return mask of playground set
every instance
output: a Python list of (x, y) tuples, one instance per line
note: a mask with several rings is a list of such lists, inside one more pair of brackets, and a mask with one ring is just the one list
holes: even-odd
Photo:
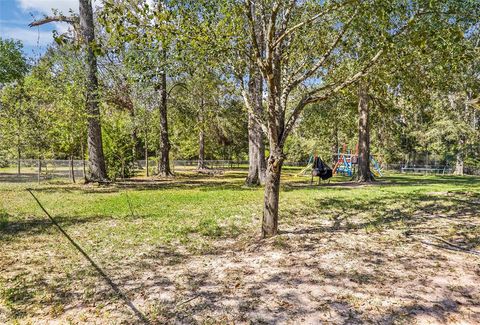
[[(338, 149), (335, 159), (336, 162), (332, 170), (332, 175), (337, 175), (337, 174), (350, 177), (354, 176), (356, 172), (356, 167), (358, 164), (358, 145), (356, 146), (355, 153), (348, 149), (344, 143), (342, 150)], [(310, 157), (306, 167), (298, 175), (306, 175), (311, 172), (313, 181), (313, 176), (319, 176), (317, 170), (318, 161), (322, 162), (323, 165), (329, 168), (316, 153), (312, 153)], [(373, 156), (370, 156), (370, 160), (372, 169), (371, 172), (376, 177), (382, 177), (383, 175), (380, 164), (375, 159)]]

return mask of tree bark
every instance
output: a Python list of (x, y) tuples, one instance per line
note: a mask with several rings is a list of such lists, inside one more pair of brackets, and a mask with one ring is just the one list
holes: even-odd
[(88, 180), (86, 172), (85, 152), (84, 147), (84, 142), (82, 139), (81, 144), (81, 152), (83, 168), (83, 174), (84, 182), (87, 182)]
[(198, 162), (197, 169), (199, 170), (206, 169), (205, 160), (205, 145), (204, 112), (204, 102), (203, 95), (200, 100), (200, 106), (198, 115), (199, 135), (198, 142), (199, 140), (199, 145)]
[(70, 171), (71, 179), (73, 183), (76, 183), (74, 169), (74, 159), (73, 155), (74, 154), (70, 155)]
[(456, 162), (454, 175), (464, 175), (464, 149), (463, 151), (464, 144), (464, 140), (462, 137), (459, 139), (458, 146), (456, 156)]
[(41, 158), (40, 156), (38, 157), (37, 166), (38, 164), (37, 169), (37, 178), (39, 184), (41, 180), (41, 170), (42, 172), (41, 163)]
[(79, 15), (81, 32), (86, 54), (86, 65), (87, 75), (86, 86), (87, 90), (86, 95), (86, 107), (88, 126), (87, 140), (88, 148), (88, 153), (90, 172), (89, 181), (102, 181), (107, 179), (107, 175), (102, 142), (102, 135), (100, 119), (100, 112), (98, 104), (98, 90), (97, 67), (97, 61), (92, 46), (95, 40), (94, 30), (93, 13), (91, 0), (79, 0)]
[[(248, 128), (249, 150), (249, 169), (247, 177), (245, 181), (246, 185), (251, 186), (264, 184), (266, 175), (265, 145), (264, 144), (264, 135), (261, 127), (256, 120), (251, 112), (248, 113)], [(252, 103), (252, 107), (258, 117), (263, 115), (263, 101), (262, 97), (263, 89), (263, 80), (260, 73), (255, 73), (252, 77), (249, 83), (249, 96)]]
[(197, 169), (199, 170), (206, 169), (205, 158), (205, 143), (203, 126), (199, 132), (199, 151), (198, 164)]
[(370, 145), (369, 122), (368, 88), (368, 84), (364, 81), (359, 82), (359, 90), (358, 95), (359, 99), (358, 108), (359, 119), (358, 126), (358, 167), (357, 182), (369, 182), (373, 180), (372, 175), (370, 169)]
[(278, 147), (271, 151), (267, 164), (265, 183), (264, 200), (264, 207), (262, 225), (262, 236), (263, 238), (277, 235), (278, 231), (278, 215), (279, 201), (280, 181), (281, 173), (284, 157), (282, 153), (282, 149)]
[(17, 173), (19, 177), (21, 173), (21, 150), (19, 144), (17, 147)]
[(145, 128), (145, 136), (144, 151), (146, 171), (146, 177), (149, 177), (149, 168), (148, 145), (148, 131), (146, 126)]
[(336, 122), (333, 129), (333, 136), (334, 142), (331, 149), (332, 159), (332, 165), (336, 164), (337, 161), (339, 157), (337, 156), (338, 154), (339, 143), (338, 130), (338, 126)]
[(160, 134), (160, 153), (158, 171), (159, 176), (166, 177), (173, 175), (170, 168), (169, 159), (170, 148), (171, 148), (169, 140), (168, 129), (167, 104), (167, 90), (166, 73), (161, 71), (158, 87), (158, 91), (160, 92), (160, 103), (159, 108), (160, 114), (160, 125), (161, 129)]

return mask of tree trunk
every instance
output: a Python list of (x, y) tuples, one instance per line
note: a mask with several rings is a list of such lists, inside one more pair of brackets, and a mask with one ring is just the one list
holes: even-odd
[(161, 129), (160, 134), (160, 153), (158, 171), (159, 176), (165, 177), (173, 175), (170, 169), (169, 161), (170, 145), (168, 133), (167, 103), (167, 90), (166, 75), (163, 71), (160, 75), (160, 81), (158, 87), (160, 94), (160, 104), (159, 108), (160, 114), (160, 125)]
[(362, 182), (369, 182), (373, 180), (372, 175), (370, 169), (370, 145), (369, 122), (368, 90), (368, 85), (364, 81), (360, 81), (358, 96), (359, 97), (358, 110), (359, 117), (358, 130), (359, 135), (358, 140), (358, 170), (357, 181)]
[(280, 180), (282, 167), (284, 159), (281, 148), (275, 148), (271, 152), (267, 164), (264, 197), (264, 207), (262, 225), (262, 237), (264, 238), (274, 236), (278, 233), (278, 214), (279, 202)]
[(338, 126), (336, 122), (333, 129), (333, 136), (334, 142), (331, 149), (332, 161), (332, 165), (335, 165), (339, 157), (338, 156), (339, 141), (338, 134)]
[(76, 183), (75, 177), (74, 166), (74, 159), (73, 155), (74, 154), (70, 155), (70, 169), (71, 179), (73, 183)]
[(199, 143), (198, 165), (197, 168), (199, 170), (206, 169), (205, 160), (205, 140), (204, 119), (204, 103), (203, 96), (201, 99), (199, 112), (198, 116), (199, 130), (199, 139), (198, 137)]
[[(265, 147), (264, 142), (264, 135), (261, 127), (249, 111), (248, 118), (248, 128), (249, 150), (249, 169), (247, 177), (245, 181), (246, 185), (251, 186), (264, 184), (266, 175)], [(252, 107), (258, 117), (263, 115), (263, 102), (262, 98), (263, 88), (263, 80), (260, 74), (256, 73), (251, 79), (249, 83), (249, 96), (252, 102)]]
[(199, 152), (198, 163), (197, 170), (206, 169), (205, 160), (205, 144), (204, 133), (203, 126), (199, 132)]
[(86, 53), (86, 65), (87, 75), (86, 86), (87, 90), (86, 95), (86, 108), (88, 124), (88, 131), (87, 138), (90, 173), (90, 181), (102, 181), (107, 179), (106, 169), (102, 141), (102, 136), (100, 120), (100, 111), (98, 105), (98, 90), (97, 67), (97, 61), (91, 45), (95, 42), (94, 30), (93, 13), (91, 0), (79, 0), (79, 14), (82, 37)]
[(17, 173), (19, 177), (21, 173), (21, 150), (19, 144), (17, 147)]
[(145, 127), (145, 138), (144, 149), (145, 155), (144, 153), (145, 159), (146, 173), (146, 177), (149, 177), (149, 163), (148, 158), (149, 160), (148, 153), (148, 134), (147, 127)]
[(464, 175), (464, 153), (463, 149), (464, 145), (464, 139), (462, 138), (460, 138), (456, 155), (456, 163), (454, 175)]
[(40, 183), (41, 177), (41, 173), (42, 169), (41, 164), (41, 158), (39, 155), (37, 165), (38, 165), (37, 172), (37, 177), (38, 183)]
[(81, 152), (83, 168), (83, 174), (84, 182), (86, 182), (88, 181), (86, 173), (86, 167), (85, 156), (84, 143), (82, 139), (81, 144)]

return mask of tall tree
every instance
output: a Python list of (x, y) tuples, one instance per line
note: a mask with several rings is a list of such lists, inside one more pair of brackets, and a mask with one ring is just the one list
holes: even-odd
[[(147, 1), (125, 0), (117, 1), (107, 0), (104, 4), (101, 14), (101, 22), (107, 32), (109, 45), (116, 47), (123, 47), (128, 46), (132, 53), (130, 60), (136, 62), (136, 66), (143, 82), (150, 81), (154, 86), (158, 95), (159, 124), (160, 128), (159, 143), (160, 143), (158, 171), (160, 176), (171, 176), (170, 155), (171, 145), (169, 137), (168, 106), (168, 82), (176, 73), (176, 69), (180, 61), (177, 55), (178, 42), (177, 38), (178, 26), (176, 1), (165, 1), (151, 2)], [(125, 11), (131, 14), (125, 15)]]
[(91, 0), (79, 0), (79, 17), (75, 16), (67, 17), (62, 14), (52, 15), (33, 22), (28, 26), (32, 27), (52, 22), (59, 21), (70, 23), (79, 34), (85, 57), (86, 79), (86, 105), (85, 110), (87, 114), (88, 129), (87, 130), (87, 138), (89, 165), (90, 173), (89, 180), (94, 181), (102, 181), (107, 179), (107, 172), (103, 150), (99, 103), (97, 68), (97, 61), (94, 49), (98, 47), (95, 41), (93, 10)]
[[(259, 1), (258, 9), (254, 7), (255, 1), (244, 1), (244, 13), (250, 27), (250, 42), (256, 57), (255, 63), (261, 72), (265, 81), (267, 97), (266, 110), (266, 124), (270, 153), (267, 164), (262, 229), (263, 236), (272, 236), (278, 232), (278, 211), (281, 169), (285, 159), (284, 150), (285, 142), (306, 105), (326, 100), (345, 88), (369, 74), (372, 66), (376, 65), (386, 52), (396, 53), (392, 45), (422, 17), (435, 14), (443, 14), (448, 20), (448, 12), (439, 12), (446, 6), (456, 10), (457, 2), (442, 1), (418, 2), (407, 5), (402, 1), (374, 1), (370, 2), (350, 1), (279, 1)], [(356, 56), (351, 56), (344, 49), (357, 41), (356, 35), (351, 33), (352, 27), (374, 46), (367, 51), (363, 51)], [(265, 35), (263, 42), (259, 44), (259, 29)]]
[[(366, 73), (371, 65), (378, 60), (383, 51), (383, 47), (357, 72), (329, 84), (317, 83), (307, 91), (296, 92), (304, 82), (310, 79), (324, 80), (329, 76), (324, 73), (335, 57), (344, 35), (349, 29), (353, 19), (359, 13), (346, 3), (340, 5), (328, 2), (320, 4), (314, 2), (280, 1), (263, 3), (255, 8), (251, 1), (245, 1), (245, 14), (250, 27), (250, 40), (256, 59), (256, 65), (261, 72), (266, 83), (267, 99), (266, 110), (267, 120), (266, 127), (268, 136), (270, 153), (267, 164), (262, 227), (262, 236), (267, 237), (276, 235), (278, 230), (278, 212), (281, 170), (285, 157), (283, 149), (286, 141), (304, 107), (308, 104), (324, 100), (356, 81)], [(311, 27), (313, 22), (318, 23), (321, 16), (328, 16), (320, 25), (323, 29), (306, 30), (306, 26)], [(323, 56), (315, 50), (305, 54), (295, 49), (305, 49), (305, 43), (311, 49), (315, 48), (324, 52)], [(262, 40), (259, 30), (266, 36)], [(321, 44), (314, 39), (323, 39)], [(307, 12), (313, 12), (309, 18)], [(339, 6), (344, 14), (340, 14)]]
[(358, 90), (358, 171), (357, 180), (363, 182), (369, 182), (372, 178), (370, 168), (370, 136), (369, 113), (369, 105), (368, 84), (365, 80), (359, 83)]
[(260, 73), (255, 69), (251, 70), (248, 85), (248, 93), (243, 95), (248, 106), (248, 122), (249, 158), (249, 167), (247, 176), (245, 181), (247, 185), (258, 185), (263, 184), (265, 180), (266, 165), (264, 133), (261, 125), (254, 116), (262, 116), (264, 111), (263, 104), (263, 80)]
[[(245, 180), (246, 185), (259, 185), (264, 183), (266, 166), (265, 153), (265, 130), (256, 117), (264, 115), (263, 100), (263, 79), (260, 71), (255, 63), (255, 54), (251, 45), (244, 35), (248, 34), (249, 26), (247, 21), (237, 14), (243, 8), (240, 2), (200, 0), (193, 2), (186, 0), (186, 9), (182, 10), (182, 16), (186, 17), (182, 24), (184, 33), (186, 37), (185, 42), (189, 48), (193, 48), (193, 54), (187, 62), (194, 65), (200, 64), (204, 65), (207, 59), (208, 65), (222, 71), (225, 78), (236, 85), (243, 100), (248, 119), (248, 155), (249, 167), (247, 176)], [(264, 36), (260, 25), (256, 25), (260, 45)], [(252, 7), (256, 7), (256, 1), (253, 1)], [(254, 10), (254, 15), (258, 12)]]
[(86, 68), (87, 72), (86, 87), (86, 107), (88, 126), (87, 139), (90, 170), (90, 179), (94, 181), (102, 181), (107, 179), (107, 174), (103, 150), (102, 137), (102, 133), (100, 121), (100, 112), (98, 100), (98, 89), (97, 66), (97, 62), (93, 47), (95, 43), (93, 12), (91, 0), (79, 0), (79, 17), (80, 27), (84, 49), (86, 56)]
[(7, 89), (6, 95), (0, 103), (0, 116), (4, 117), (3, 121), (7, 123), (0, 129), (0, 139), (10, 148), (12, 143), (16, 143), (17, 169), (19, 175), (21, 171), (21, 166), (20, 162), (22, 151), (23, 136), (25, 132), (22, 127), (22, 123), (24, 116), (24, 96), (23, 79), (28, 70), (28, 66), (27, 61), (22, 53), (22, 43), (12, 40), (7, 40), (0, 38), (0, 91), (7, 84), (16, 83), (9, 89)]

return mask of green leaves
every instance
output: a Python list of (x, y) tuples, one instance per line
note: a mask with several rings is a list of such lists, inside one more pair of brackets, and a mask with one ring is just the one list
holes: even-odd
[(0, 38), (0, 84), (2, 84), (20, 80), (24, 76), (28, 70), (28, 66), (25, 58), (22, 53), (22, 49), (23, 45), (18, 41), (4, 39)]

